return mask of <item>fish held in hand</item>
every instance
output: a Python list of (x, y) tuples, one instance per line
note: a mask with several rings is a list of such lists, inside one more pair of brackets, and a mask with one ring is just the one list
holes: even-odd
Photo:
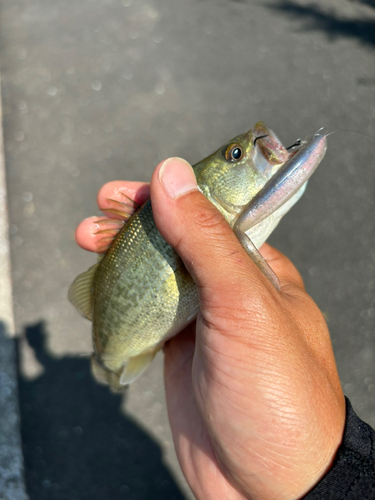
[[(109, 384), (114, 391), (121, 391), (144, 371), (167, 340), (178, 333), (196, 317), (199, 307), (197, 289), (177, 252), (162, 238), (154, 222), (150, 199), (139, 208), (130, 200), (125, 200), (124, 204), (114, 201), (115, 218), (125, 222), (103, 229), (103, 245), (109, 247), (98, 263), (76, 278), (69, 291), (69, 299), (82, 314), (93, 322), (93, 343), (92, 370), (96, 379), (100, 382)], [(256, 249), (266, 240), (283, 216), (303, 194), (307, 180), (323, 158), (326, 148), (326, 137), (318, 133), (309, 141), (300, 142), (287, 150), (271, 130), (260, 121), (250, 131), (231, 140), (210, 156), (193, 166), (199, 189), (223, 215), (250, 256), (277, 288), (278, 279)]]

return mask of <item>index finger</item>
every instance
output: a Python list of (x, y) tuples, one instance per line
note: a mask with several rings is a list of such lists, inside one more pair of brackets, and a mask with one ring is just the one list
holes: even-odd
[[(149, 198), (149, 184), (141, 182), (121, 181), (112, 181), (102, 186), (97, 197), (98, 206), (105, 216), (95, 216), (87, 218), (79, 224), (76, 230), (75, 237), (78, 245), (86, 250), (99, 253), (105, 252), (115, 236), (122, 226), (124, 221), (142, 204)], [(125, 219), (121, 214), (122, 210), (128, 214)]]
[(97, 198), (97, 202), (100, 210), (104, 212), (109, 208), (113, 206), (112, 201), (123, 203), (128, 203), (132, 200), (136, 205), (142, 205), (150, 196), (150, 188), (148, 183), (133, 181), (112, 181), (103, 185), (98, 194)]

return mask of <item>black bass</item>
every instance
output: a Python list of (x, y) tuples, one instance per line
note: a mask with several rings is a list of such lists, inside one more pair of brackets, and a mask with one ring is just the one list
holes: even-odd
[[(150, 199), (129, 218), (99, 262), (75, 280), (69, 291), (69, 299), (83, 315), (93, 322), (94, 354), (92, 358), (92, 370), (97, 380), (109, 384), (114, 391), (120, 390), (137, 378), (147, 367), (166, 341), (180, 331), (196, 317), (199, 307), (196, 288), (181, 259), (174, 249), (165, 242), (156, 227), (153, 217)], [(286, 150), (271, 130), (264, 123), (260, 122), (250, 131), (231, 140), (210, 156), (193, 166), (199, 189), (216, 207), (229, 223), (248, 254), (278, 288), (278, 279), (256, 250), (269, 236), (281, 218), (302, 195), (308, 178), (319, 164), (326, 151), (326, 139), (318, 133), (309, 141), (299, 142)]]

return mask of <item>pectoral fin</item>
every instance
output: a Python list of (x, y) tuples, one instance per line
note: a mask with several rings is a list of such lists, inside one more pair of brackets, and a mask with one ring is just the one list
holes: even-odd
[(83, 316), (92, 321), (92, 289), (94, 277), (98, 264), (98, 263), (93, 266), (89, 268), (86, 272), (79, 275), (75, 280), (71, 286), (68, 293), (68, 298), (70, 301)]
[(159, 349), (158, 349), (130, 358), (127, 364), (124, 368), (121, 375), (120, 380), (120, 385), (127, 385), (131, 383), (142, 374), (145, 369), (150, 365)]

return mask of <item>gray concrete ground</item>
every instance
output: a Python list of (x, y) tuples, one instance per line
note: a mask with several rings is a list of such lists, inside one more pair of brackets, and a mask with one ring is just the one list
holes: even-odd
[(1, 97), (0, 100), (0, 410), (0, 499), (5, 500), (26, 500), (26, 495), (23, 474), (23, 458), (21, 445), (20, 426), (15, 341), (13, 337), (15, 333), (12, 298), (11, 274), (6, 187), (5, 172), (5, 166), (3, 149), (2, 114)]
[[(175, 154), (194, 163), (260, 119), (267, 122), (287, 145), (325, 125), (328, 130), (349, 129), (375, 136), (375, 11), (373, 1), (318, 1), (182, 0), (30, 0), (2, 0), (0, 4), (5, 148), (7, 168), (16, 327), (18, 334), (20, 401), (27, 490), (31, 499), (187, 499), (192, 497), (178, 469), (167, 421), (162, 380), (162, 356), (131, 388), (123, 400), (94, 383), (89, 374), (87, 355), (91, 352), (90, 325), (67, 303), (66, 294), (72, 279), (96, 260), (74, 245), (74, 229), (80, 220), (97, 212), (95, 196), (102, 183), (113, 179), (148, 180), (157, 161)], [(304, 197), (282, 222), (269, 241), (289, 256), (303, 274), (307, 289), (327, 316), (344, 391), (361, 417), (375, 427), (375, 301), (374, 204), (375, 186), (374, 139), (344, 131), (331, 136), (326, 159), (312, 179)]]

